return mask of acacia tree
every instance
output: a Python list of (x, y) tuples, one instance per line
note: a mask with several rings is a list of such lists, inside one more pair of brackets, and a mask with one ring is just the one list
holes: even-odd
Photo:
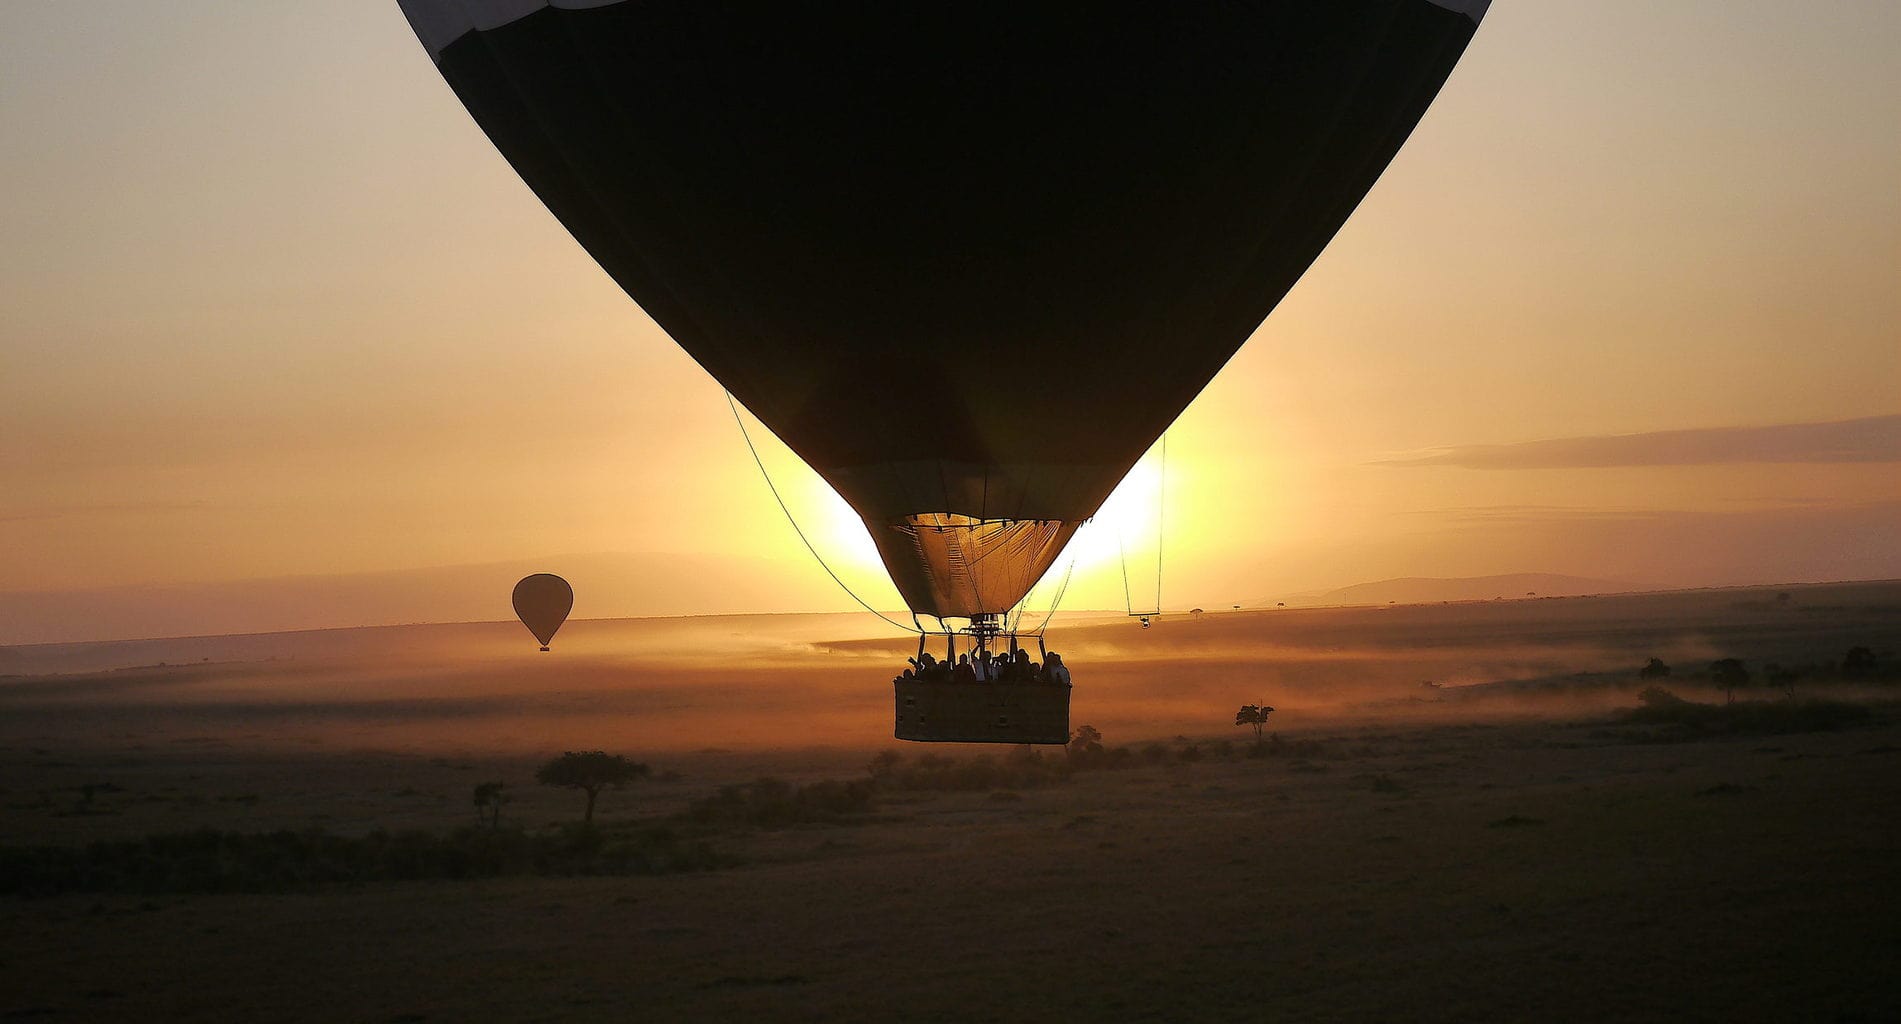
[(1726, 703), (1733, 703), (1733, 691), (1736, 687), (1748, 685), (1750, 678), (1750, 674), (1740, 659), (1727, 658), (1712, 662), (1710, 669), (1712, 681), (1726, 691)]
[(1639, 677), (1645, 679), (1666, 678), (1671, 675), (1671, 667), (1660, 659), (1652, 656), (1648, 662), (1639, 672)]
[(1073, 757), (1086, 757), (1099, 754), (1102, 749), (1102, 737), (1099, 731), (1090, 725), (1083, 725), (1077, 729), (1067, 745), (1067, 751)]
[(1262, 741), (1263, 728), (1274, 709), (1270, 706), (1245, 705), (1239, 709), (1235, 717), (1235, 726), (1251, 725), (1255, 731), (1257, 747)]
[(499, 827), (499, 817), (502, 805), (507, 799), (504, 782), (492, 781), (478, 784), (474, 787), (472, 801), (478, 816), (478, 820), (494, 829)]
[(598, 793), (605, 788), (620, 789), (633, 780), (650, 775), (649, 765), (630, 761), (622, 755), (609, 755), (599, 750), (588, 752), (568, 752), (542, 765), (536, 772), (536, 781), (544, 785), (583, 790), (588, 799), (582, 823), (590, 825)]

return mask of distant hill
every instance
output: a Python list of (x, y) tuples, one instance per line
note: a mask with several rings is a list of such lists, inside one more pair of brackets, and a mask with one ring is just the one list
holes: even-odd
[(686, 607), (703, 614), (763, 613), (849, 607), (850, 601), (811, 564), (670, 554), (605, 553), (549, 556), (516, 561), (376, 572), (106, 588), (53, 592), (0, 592), (0, 645), (251, 633), (419, 623), (513, 620), (510, 595), (516, 579), (544, 570), (565, 576), (576, 586), (575, 618), (665, 615)]
[(1255, 602), (1269, 607), (1281, 601), (1304, 606), (1362, 605), (1395, 603), (1406, 604), (1521, 598), (1529, 596), (1559, 597), (1642, 592), (1670, 589), (1665, 585), (1622, 580), (1598, 579), (1547, 573), (1517, 573), (1479, 577), (1445, 578), (1410, 577), (1363, 583), (1337, 589)]

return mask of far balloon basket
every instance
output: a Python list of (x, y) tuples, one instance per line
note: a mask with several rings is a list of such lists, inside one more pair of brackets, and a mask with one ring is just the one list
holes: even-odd
[(1070, 686), (1066, 684), (942, 681), (909, 679), (895, 682), (895, 738), (908, 741), (1066, 745), (1070, 737), (1069, 719)]

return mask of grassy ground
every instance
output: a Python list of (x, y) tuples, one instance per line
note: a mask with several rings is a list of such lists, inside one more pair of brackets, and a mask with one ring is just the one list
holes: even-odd
[[(1225, 616), (1072, 630), (1061, 649), (1078, 672), (1075, 722), (1100, 726), (1122, 767), (1071, 773), (957, 765), (930, 767), (912, 745), (864, 802), (851, 788), (809, 790), (814, 814), (790, 813), (797, 791), (753, 781), (863, 780), (890, 732), (888, 675), (902, 642), (803, 642), (729, 623), (588, 624), (555, 656), (523, 653), (515, 632), (472, 626), (11, 650), (0, 686), (0, 849), (65, 848), (188, 832), (324, 834), (284, 854), (334, 868), (232, 893), (197, 884), (108, 884), (36, 897), (0, 896), (0, 1019), (115, 1021), (814, 1020), (1901, 1020), (1901, 716), (1892, 682), (1830, 678), (1829, 661), (1866, 644), (1888, 665), (1901, 645), (1901, 586), (1799, 589), (1791, 600), (1742, 592)], [(535, 764), (561, 750), (604, 748), (652, 763), (654, 777), (602, 796), (597, 815), (623, 870), (560, 831), (582, 810), (579, 794), (532, 785)], [(503, 826), (521, 830), (471, 877), (398, 881), (405, 862), (453, 875), (477, 783), (507, 781)], [(1759, 687), (1738, 691), (1734, 710), (1703, 676), (1719, 656), (1804, 669), (1795, 698)], [(1248, 758), (1249, 731), (1227, 726), (1236, 706), (1273, 704), (1274, 754)], [(1697, 706), (1642, 701), (1634, 669), (1653, 655), (1677, 667), (1665, 685)]]
[[(861, 823), (731, 832), (721, 844), (745, 864), (686, 876), (379, 883), (278, 895), (77, 895), (9, 902), (0, 952), (5, 1014), (79, 1020), (589, 1020), (605, 1018), (826, 1020), (1221, 1019), (1264, 1013), (1276, 1019), (1892, 1019), (1901, 1002), (1892, 966), (1901, 947), (1895, 819), (1901, 811), (1901, 727), (1885, 710), (1872, 721), (1835, 732), (1659, 743), (1610, 720), (1359, 730), (1309, 735), (1308, 756), (1170, 763), (1079, 774), (1060, 784), (1003, 792), (894, 791)], [(756, 768), (705, 755), (700, 771), (716, 781)], [(314, 762), (303, 776), (312, 787), (353, 768)]]

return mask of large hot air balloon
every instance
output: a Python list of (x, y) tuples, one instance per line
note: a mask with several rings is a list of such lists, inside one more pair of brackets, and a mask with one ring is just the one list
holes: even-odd
[(536, 638), (544, 652), (548, 651), (553, 636), (564, 623), (573, 606), (573, 592), (569, 583), (560, 576), (547, 573), (536, 573), (523, 578), (515, 586), (512, 593), (513, 606), (518, 617)]
[(1464, 50), (1490, 0), (1307, 0), (1125, 5), (1027, 0), (949, 4), (874, 0), (399, 0), (438, 69), (503, 155), (591, 255), (682, 347), (834, 487), (863, 518), (902, 597), (915, 612), (969, 621), (981, 636), (1029, 591), (1135, 462), (1243, 343), (1322, 250), (1406, 139)]

